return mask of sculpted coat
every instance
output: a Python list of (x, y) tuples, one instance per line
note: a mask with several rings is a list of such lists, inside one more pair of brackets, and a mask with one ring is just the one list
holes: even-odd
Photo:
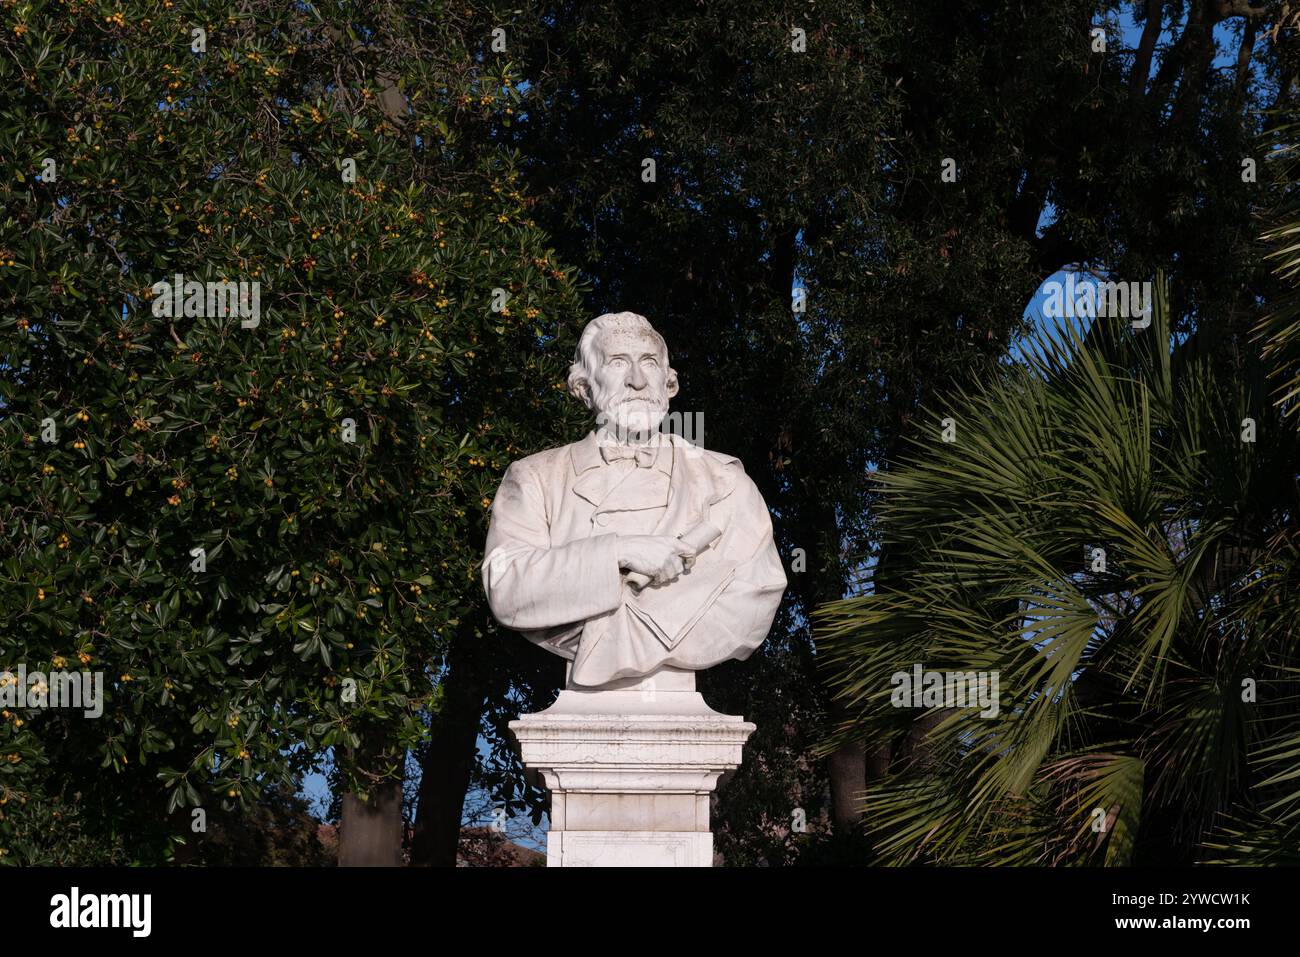
[[(615, 459), (592, 431), (584, 440), (524, 458), (509, 466), (493, 503), (482, 576), (491, 609), (498, 621), (572, 662), (570, 684), (592, 687), (623, 678), (644, 676), (664, 666), (698, 671), (732, 658), (744, 659), (765, 639), (787, 583), (773, 540), (770, 517), (759, 492), (738, 459), (695, 446), (676, 435), (659, 434), (648, 447)], [(636, 590), (618, 564), (618, 535), (679, 536), (704, 521), (723, 532), (678, 578)]]

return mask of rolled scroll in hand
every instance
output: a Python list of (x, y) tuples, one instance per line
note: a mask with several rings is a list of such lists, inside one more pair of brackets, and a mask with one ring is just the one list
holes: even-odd
[[(706, 522), (702, 522), (678, 536), (678, 540), (682, 542), (691, 548), (691, 554), (684, 557), (684, 563), (686, 570), (690, 568), (696, 556), (714, 542), (722, 534), (720, 529)], [(648, 585), (652, 581), (651, 577), (639, 572), (627, 572), (626, 577), (628, 582), (638, 591)]]

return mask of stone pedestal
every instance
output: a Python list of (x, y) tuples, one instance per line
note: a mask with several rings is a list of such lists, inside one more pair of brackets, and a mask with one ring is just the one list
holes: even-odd
[(708, 802), (720, 775), (740, 765), (743, 744), (756, 726), (740, 717), (721, 714), (710, 709), (695, 688), (694, 672), (665, 669), (643, 679), (623, 681), (597, 690), (566, 688), (550, 708), (509, 723), (531, 780), (540, 781), (552, 794), (547, 851), (547, 866), (712, 866), (713, 851)]

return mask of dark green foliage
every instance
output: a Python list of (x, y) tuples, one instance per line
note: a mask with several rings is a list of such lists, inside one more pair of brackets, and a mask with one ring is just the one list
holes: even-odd
[[(0, 576), (0, 664), (98, 669), (106, 675), (105, 713), (94, 721), (66, 711), (8, 713), (0, 728), (0, 798), (80, 793), (85, 828), (115, 826), (137, 861), (165, 860), (188, 829), (187, 807), (203, 805), (215, 817), (256, 802), (263, 788), (292, 782), (323, 748), (335, 747), (351, 781), (365, 787), (393, 768), (383, 755), (414, 745), (440, 699), (431, 680), (452, 628), (479, 603), (475, 541), (500, 472), (511, 459), (546, 442), (576, 314), (576, 290), (529, 217), (512, 159), (490, 142), (517, 99), (505, 62), (477, 60), (461, 14), (440, 3), (336, 5), (146, 3), (107, 17), (78, 2), (5, 7), (0, 152), (5, 158), (0, 229)], [(238, 317), (159, 317), (150, 287), (179, 273), (192, 280), (260, 281), (260, 326), (243, 329)], [(27, 857), (9, 819), (0, 820), (0, 845)], [(206, 29), (206, 52), (192, 52), (192, 28)], [(40, 180), (44, 157), (58, 162), (54, 182)], [(493, 289), (511, 294), (505, 310), (492, 310)], [(194, 548), (206, 549), (206, 571), (192, 570)], [(42, 441), (45, 418), (55, 420), (57, 441)], [(355, 422), (356, 442), (343, 442), (344, 419)]]

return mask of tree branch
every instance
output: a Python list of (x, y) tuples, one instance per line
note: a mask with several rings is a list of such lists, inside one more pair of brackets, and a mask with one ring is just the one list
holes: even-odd
[(1147, 0), (1146, 11), (1146, 20), (1137, 50), (1129, 80), (1131, 95), (1135, 97), (1140, 96), (1145, 90), (1149, 76), (1154, 50), (1162, 29), (1163, 11), (1164, 0)]
[(1255, 20), (1251, 19), (1245, 22), (1241, 42), (1238, 50), (1234, 88), (1234, 98), (1240, 102), (1248, 89), (1250, 71), (1257, 31), (1257, 24)]
[(1234, 17), (1242, 17), (1250, 21), (1259, 20), (1275, 13), (1280, 5), (1276, 0), (1272, 0), (1256, 7), (1248, 0), (1215, 0), (1215, 10), (1217, 21)]

